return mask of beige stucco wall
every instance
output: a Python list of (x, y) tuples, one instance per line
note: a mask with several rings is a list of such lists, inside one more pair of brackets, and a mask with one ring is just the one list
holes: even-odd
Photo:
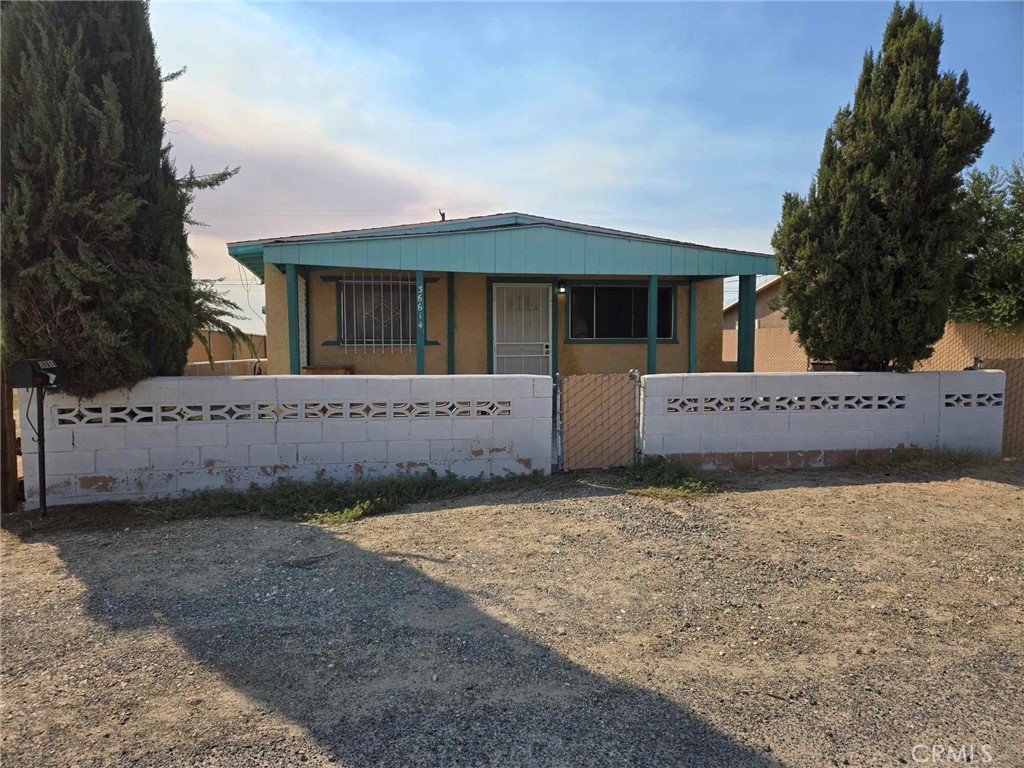
[[(366, 351), (322, 345), (336, 336), (336, 304), (333, 283), (322, 280), (323, 276), (343, 274), (345, 270), (325, 270), (313, 272), (308, 281), (310, 316), (310, 361), (313, 366), (353, 366), (358, 375), (415, 374), (415, 346), (393, 351)], [(485, 374), (488, 368), (487, 275), (460, 273), (455, 276), (455, 322), (456, 330), (455, 371), (459, 374)], [(557, 294), (559, 324), (557, 337), (559, 372), (565, 375), (583, 373), (622, 373), (634, 368), (645, 373), (647, 350), (645, 341), (627, 344), (565, 344), (566, 296)], [(697, 359), (699, 371), (723, 371), (721, 320), (723, 280), (717, 279), (698, 283), (698, 340)], [(282, 273), (268, 264), (266, 271), (266, 281), (268, 374), (287, 374), (289, 366), (286, 284)], [(427, 340), (440, 342), (426, 347), (426, 374), (447, 374), (447, 286), (445, 273), (428, 273), (438, 281), (426, 284)], [(658, 344), (658, 373), (686, 372), (688, 363), (689, 290), (685, 284), (677, 287), (677, 343)], [(550, 282), (551, 276), (537, 276), (538, 282)], [(587, 278), (567, 275), (566, 280)]]
[[(788, 322), (781, 310), (774, 308), (772, 303), (778, 296), (782, 281), (777, 280), (759, 289), (756, 294), (755, 311), (755, 317), (759, 328), (788, 328)], [(723, 311), (723, 330), (736, 330), (737, 326), (739, 313), (738, 304), (735, 304)]]

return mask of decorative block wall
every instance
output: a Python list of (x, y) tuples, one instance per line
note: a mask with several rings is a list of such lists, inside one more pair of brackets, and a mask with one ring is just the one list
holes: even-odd
[(645, 455), (683, 456), (701, 467), (819, 466), (847, 462), (861, 453), (882, 455), (895, 449), (928, 449), (945, 448), (999, 454), (1002, 439), (1005, 375), (1000, 371), (957, 371), (898, 374), (879, 373), (719, 374), (663, 375), (642, 377), (641, 451)]
[[(546, 376), (258, 376), (249, 377), (171, 377), (146, 380), (129, 392), (113, 391), (85, 401), (53, 394), (45, 400), (48, 505), (169, 496), (195, 490), (269, 485), (279, 478), (307, 481), (322, 478), (343, 480), (433, 471), (467, 477), (549, 472), (552, 464), (552, 379)], [(20, 395), (27, 507), (38, 506), (38, 448), (34, 436), (35, 405), (24, 391)]]

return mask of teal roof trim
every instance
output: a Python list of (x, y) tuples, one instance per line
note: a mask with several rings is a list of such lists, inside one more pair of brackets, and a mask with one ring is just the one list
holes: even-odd
[(503, 214), (445, 222), (243, 242), (228, 244), (229, 254), (262, 278), (263, 263), (299, 265), (324, 268), (352, 268), (468, 272), (487, 274), (607, 275), (717, 276), (776, 274), (774, 259), (766, 254), (729, 250), (518, 214)]

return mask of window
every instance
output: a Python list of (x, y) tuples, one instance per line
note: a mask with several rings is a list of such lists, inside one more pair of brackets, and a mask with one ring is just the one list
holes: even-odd
[(416, 343), (415, 314), (415, 284), (408, 280), (367, 281), (361, 280), (338, 280), (338, 342), (344, 345), (395, 345)]
[[(570, 339), (646, 339), (648, 334), (648, 287), (612, 286), (571, 286), (569, 298)], [(671, 286), (658, 287), (657, 339), (673, 339), (674, 291)]]

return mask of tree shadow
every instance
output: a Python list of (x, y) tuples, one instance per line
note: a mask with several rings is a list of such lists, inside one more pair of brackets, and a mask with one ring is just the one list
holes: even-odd
[(35, 534), (55, 545), (71, 574), (86, 584), (86, 614), (120, 633), (151, 628), (170, 632), (189, 654), (233, 687), (307, 730), (336, 761), (353, 766), (403, 765), (780, 766), (779, 761), (741, 744), (664, 695), (593, 673), (522, 632), (484, 612), (466, 592), (432, 578), (405, 561), (418, 562), (420, 553), (384, 554), (359, 547), (341, 533), (317, 526), (249, 518), (198, 520), (138, 528), (122, 535)]

